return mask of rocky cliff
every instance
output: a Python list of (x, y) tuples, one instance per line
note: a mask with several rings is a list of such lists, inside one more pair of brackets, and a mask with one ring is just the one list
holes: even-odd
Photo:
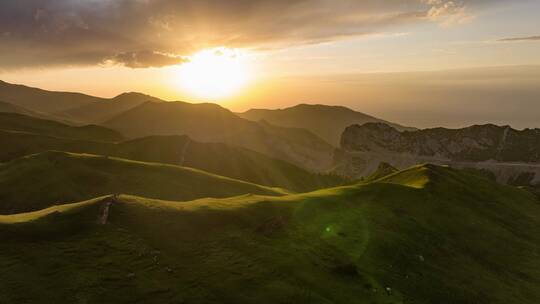
[(357, 125), (350, 126), (343, 132), (341, 140), (341, 148), (350, 151), (407, 153), (415, 155), (441, 158), (459, 161), (486, 161), (491, 160), (503, 162), (540, 162), (540, 129), (527, 129), (520, 131), (507, 126), (485, 125), (477, 125), (460, 129), (453, 129), (439, 128), (400, 132), (394, 128), (384, 123), (368, 123), (361, 126)]
[(540, 184), (540, 129), (533, 129), (517, 130), (508, 126), (484, 125), (477, 125), (460, 129), (437, 128), (412, 131), (399, 131), (385, 123), (369, 123), (362, 125), (353, 125), (347, 128), (342, 135), (341, 142), (342, 151), (335, 155), (336, 169), (339, 173), (354, 177), (365, 176), (375, 171), (380, 162), (386, 162), (398, 168), (403, 168), (420, 163), (431, 163), (448, 165), (460, 168), (472, 168), (480, 170), (487, 170), (495, 175), (500, 182), (523, 184)]

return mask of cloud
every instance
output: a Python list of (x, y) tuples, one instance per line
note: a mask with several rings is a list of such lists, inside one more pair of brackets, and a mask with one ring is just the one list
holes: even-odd
[(467, 9), (465, 3), (461, 2), (452, 1), (434, 0), (426, 0), (426, 4), (431, 5), (431, 8), (428, 12), (428, 18), (434, 21), (438, 22), (443, 26), (448, 26), (465, 23), (473, 19), (474, 17)]
[(140, 51), (138, 52), (125, 52), (117, 54), (110, 58), (104, 61), (105, 64), (117, 64), (132, 68), (162, 67), (172, 65), (178, 65), (189, 61), (186, 57), (168, 54), (152, 51)]
[(42, 66), (75, 65), (94, 65), (111, 62), (135, 68), (182, 64), (184, 57), (200, 49), (219, 46), (247, 48), (281, 48), (296, 45), (326, 42), (391, 31), (407, 24), (422, 22), (435, 22), (443, 24), (460, 23), (469, 18), (471, 9), (491, 4), (495, 1), (481, 0), (444, 1), (440, 0), (272, 0), (39, 0), (0, 0), (0, 69)]
[(540, 36), (527, 36), (523, 37), (517, 37), (505, 38), (497, 40), (497, 41), (502, 42), (516, 42), (535, 41), (540, 41)]

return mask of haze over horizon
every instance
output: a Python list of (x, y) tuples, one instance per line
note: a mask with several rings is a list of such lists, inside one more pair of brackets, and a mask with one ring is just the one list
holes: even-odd
[(214, 102), (238, 112), (254, 108), (281, 108), (293, 106), (299, 103), (341, 105), (395, 122), (416, 127), (458, 127), (483, 123), (508, 124), (517, 128), (540, 127), (537, 117), (540, 112), (540, 22), (536, 16), (540, 6), (538, 1), (494, 1), (472, 0), (343, 1), (338, 5), (331, 1), (213, 1), (173, 0), (147, 1), (93, 1), (31, 0), (21, 4), (17, 1), (3, 1), (0, 5), (0, 80), (52, 90), (83, 92), (94, 96), (111, 97), (123, 92), (138, 91), (164, 99), (194, 102)]

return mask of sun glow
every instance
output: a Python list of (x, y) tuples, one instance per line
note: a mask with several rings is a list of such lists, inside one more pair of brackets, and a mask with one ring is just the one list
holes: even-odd
[(249, 81), (251, 77), (248, 61), (246, 54), (239, 50), (222, 48), (209, 49), (198, 52), (189, 58), (189, 62), (182, 65), (179, 69), (179, 75), (181, 87), (197, 97), (208, 98), (217, 98), (230, 96), (239, 92)]

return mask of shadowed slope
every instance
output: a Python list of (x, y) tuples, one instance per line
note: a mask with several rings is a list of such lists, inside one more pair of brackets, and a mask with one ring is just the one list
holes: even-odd
[(66, 138), (80, 140), (107, 141), (118, 141), (122, 140), (122, 135), (117, 132), (107, 128), (95, 125), (79, 126), (72, 126), (58, 122), (15, 113), (0, 113), (0, 130), (15, 131), (19, 131), (52, 136), (60, 138)]
[(22, 107), (9, 103), (1, 101), (0, 102), (0, 112), (13, 113), (15, 113), (33, 117), (45, 119), (52, 119), (45, 114), (44, 114), (32, 111)]
[(0, 290), (7, 303), (39, 301), (43, 303), (71, 302), (130, 303), (134, 302), (155, 303), (185, 302), (190, 303), (419, 303), (486, 304), (537, 303), (540, 299), (540, 265), (537, 254), (540, 247), (540, 204), (533, 196), (516, 188), (500, 185), (474, 175), (452, 169), (427, 165), (415, 167), (374, 183), (323, 190), (311, 193), (278, 197), (247, 196), (225, 199), (205, 199), (182, 203), (158, 201), (122, 195), (111, 204), (106, 226), (96, 224), (107, 198), (64, 207), (60, 210), (0, 217), (1, 252), (0, 263), (5, 271), (0, 273)]
[(154, 136), (118, 143), (109, 143), (66, 139), (27, 133), (4, 131), (0, 131), (0, 141), (6, 144), (0, 151), (0, 162), (6, 162), (23, 156), (52, 150), (79, 153), (87, 153), (112, 156), (142, 161), (165, 163), (190, 167), (225, 176), (268, 186), (285, 188), (297, 192), (303, 192), (340, 185), (350, 182), (350, 180), (334, 175), (312, 173), (302, 168), (248, 149), (217, 143), (202, 143), (192, 140), (186, 136)]
[(202, 143), (192, 140), (186, 136), (152, 136), (129, 141), (118, 144), (118, 156), (126, 158), (147, 161), (153, 161), (169, 163), (195, 168), (221, 175), (248, 181), (263, 185), (285, 188), (297, 192), (303, 192), (346, 184), (351, 180), (334, 175), (313, 173), (290, 163), (247, 149), (220, 143)]
[(168, 102), (164, 103), (146, 102), (130, 110), (118, 115), (103, 124), (108, 127), (114, 129), (131, 138), (155, 135), (186, 135), (198, 141), (205, 142), (220, 142), (243, 147), (277, 158), (284, 160), (304, 168), (319, 172), (329, 170), (332, 165), (332, 156), (334, 148), (323, 140), (309, 131), (302, 129), (278, 127), (265, 123), (258, 123), (243, 119), (219, 105), (206, 103), (202, 104), (195, 104), (180, 102)]
[(54, 204), (78, 201), (111, 193), (125, 193), (155, 198), (175, 200), (190, 200), (203, 197), (226, 197), (249, 193), (269, 195), (282, 195), (283, 191), (220, 176), (193, 169), (176, 166), (153, 163), (146, 163), (86, 154), (76, 154), (61, 152), (46, 152), (14, 160), (0, 167), (0, 212), (6, 214), (41, 209)]
[(375, 171), (362, 180), (366, 182), (371, 182), (395, 173), (400, 171), (391, 165), (385, 162), (381, 162)]

